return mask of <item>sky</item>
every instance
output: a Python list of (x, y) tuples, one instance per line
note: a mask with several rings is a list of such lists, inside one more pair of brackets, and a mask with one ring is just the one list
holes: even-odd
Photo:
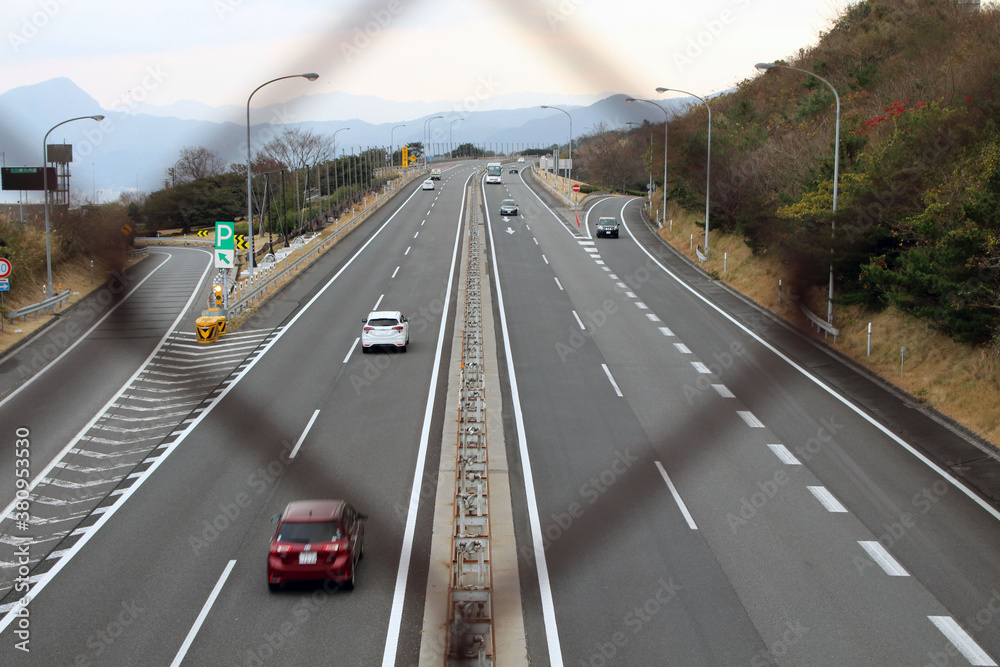
[(271, 78), (307, 72), (321, 74), (317, 82), (295, 79), (269, 86), (254, 96), (254, 106), (278, 102), (305, 94), (338, 91), (400, 101), (454, 101), (473, 108), (487, 98), (520, 93), (548, 93), (567, 96), (618, 93), (655, 98), (658, 85), (703, 95), (728, 89), (755, 74), (753, 63), (785, 58), (815, 42), (849, 0), (447, 0), (24, 0), (2, 0), (0, 7), (0, 91), (66, 76), (108, 109), (137, 100), (160, 106), (188, 99), (210, 105), (245, 104), (250, 91)]

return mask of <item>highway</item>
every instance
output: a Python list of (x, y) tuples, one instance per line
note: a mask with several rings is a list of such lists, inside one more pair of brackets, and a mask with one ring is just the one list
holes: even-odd
[[(996, 615), (999, 536), (997, 510), (972, 498), (909, 451), (814, 373), (820, 372), (871, 395), (855, 373), (714, 285), (660, 245), (639, 221), (639, 201), (608, 197), (580, 216), (579, 229), (571, 215), (556, 216), (551, 196), (538, 197), (520, 176), (504, 173), (505, 185), (484, 186), (499, 286), (498, 309), (510, 355), (509, 382), (517, 391), (513, 429), (523, 424), (522, 461), (535, 483), (523, 491), (527, 515), (537, 506), (537, 521), (520, 523), (521, 564), (548, 569), (538, 605), (552, 604), (555, 622), (535, 614), (528, 642), (559, 652), (564, 664), (934, 664), (937, 657), (955, 664), (991, 664), (1000, 651), (997, 633), (982, 623), (978, 632), (966, 620)], [(590, 231), (600, 214), (624, 220), (620, 239), (593, 239)], [(499, 201), (510, 195), (521, 205), (519, 218), (499, 219)], [(911, 428), (936, 447), (942, 431), (910, 419)], [(896, 398), (885, 393), (879, 400), (888, 415)], [(525, 544), (542, 546), (541, 559)]]
[[(263, 334), (261, 349), (239, 366), (230, 380), (137, 469), (141, 471), (93, 525), (62, 558), (31, 605), (31, 655), (12, 653), (14, 623), (3, 630), (5, 664), (217, 664), (304, 663), (371, 664), (380, 662), (388, 646), (398, 647), (400, 664), (412, 663), (418, 650), (431, 514), (409, 503), (414, 481), (421, 487), (425, 461), (436, 471), (437, 453), (428, 443), (440, 442), (443, 381), (439, 381), (445, 337), (451, 326), (460, 216), (471, 166), (449, 169), (435, 191), (423, 191), (414, 183), (283, 290), (238, 335)], [(273, 527), (270, 519), (291, 500), (311, 497), (345, 497), (370, 516), (357, 587), (351, 594), (309, 585), (269, 593), (264, 564)], [(406, 354), (388, 352), (362, 355), (357, 344), (363, 317), (376, 307), (402, 309), (411, 319), (411, 342)], [(413, 570), (401, 553), (415, 553)]]
[[(485, 194), (485, 262), (490, 276), (520, 575), (529, 660), (539, 665), (995, 665), (1000, 649), (1000, 512), (965, 487), (982, 453), (884, 387), (730, 292), (661, 244), (641, 221), (641, 200), (600, 196), (576, 218), (522, 170), (489, 187), (477, 179), (475, 162), (447, 165), (433, 192), (412, 183), (279, 292), (242, 327), (209, 347), (193, 343), (193, 324), (210, 270), (207, 252), (159, 248), (130, 274), (115, 300), (70, 311), (44, 335), (0, 362), (0, 421), (30, 431), (33, 479), (30, 619), (17, 619), (17, 552), (25, 543), (11, 517), (0, 523), (0, 658), (4, 665), (418, 664), (440, 446), (446, 428), (444, 410), (467, 183)], [(369, 516), (356, 590), (301, 584), (270, 593), (264, 573), (272, 520), (290, 500), (344, 497)], [(409, 350), (360, 354), (361, 319), (376, 308), (401, 311), (412, 320)], [(620, 239), (592, 238), (599, 215), (622, 220)], [(0, 476), (0, 498), (10, 513), (15, 478)], [(519, 202), (519, 216), (499, 216), (501, 198)], [(23, 621), (30, 635), (30, 654), (16, 649)], [(14, 454), (4, 448), (0, 470), (12, 470)]]

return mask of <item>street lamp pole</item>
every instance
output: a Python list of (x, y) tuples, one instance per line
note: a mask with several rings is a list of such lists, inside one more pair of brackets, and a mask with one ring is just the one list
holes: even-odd
[(99, 122), (104, 120), (104, 115), (93, 115), (87, 116), (77, 117), (62, 121), (48, 130), (43, 138), (43, 184), (44, 206), (45, 230), (46, 263), (47, 269), (47, 287), (46, 298), (50, 298), (53, 296), (52, 287), (52, 276), (50, 232), (49, 195), (47, 184), (48, 156), (47, 153), (47, 140), (50, 133), (60, 126), (70, 122), (86, 119), (91, 119)]
[[(784, 65), (780, 65), (773, 63), (758, 63), (754, 66), (759, 70), (784, 69), (796, 71), (813, 77), (824, 83), (834, 95), (836, 103), (835, 150), (832, 213), (836, 214), (837, 208), (839, 161), (839, 143), (841, 108), (840, 98), (834, 86), (827, 80), (809, 71)], [(827, 322), (832, 325), (833, 315), (834, 277), (832, 260), (834, 251), (831, 243), (831, 259), (829, 275), (828, 309), (827, 316)], [(835, 218), (831, 223), (831, 241), (835, 231)]]
[(449, 128), (449, 159), (453, 159), (453, 150), (452, 131), (454, 123), (464, 120), (464, 118), (457, 118), (450, 121)]
[(404, 124), (400, 124), (391, 128), (390, 135), (390, 167), (394, 167), (394, 133), (395, 129), (407, 126)]
[(248, 232), (248, 261), (251, 284), (254, 284), (254, 267), (255, 263), (253, 226), (252, 215), (252, 191), (251, 187), (252, 165), (250, 129), (250, 106), (253, 95), (263, 87), (277, 81), (292, 78), (305, 78), (313, 82), (320, 76), (315, 73), (304, 73), (306, 74), (289, 75), (273, 79), (258, 86), (248, 97), (246, 110), (247, 124), (247, 210)]
[(572, 142), (573, 138), (572, 123), (572, 117), (569, 112), (561, 108), (552, 106), (542, 105), (541, 108), (557, 110), (567, 115), (569, 119), (569, 140), (568, 149), (569, 167), (567, 171), (567, 188), (566, 186), (567, 197), (569, 197), (570, 185), (572, 178)]
[(664, 132), (664, 144), (663, 197), (663, 222), (666, 223), (666, 207), (667, 185), (667, 140), (669, 115), (665, 108), (656, 102), (652, 100), (628, 97), (625, 102), (635, 102), (637, 101), (649, 103), (657, 107), (663, 112), (665, 117)]
[(702, 102), (705, 106), (708, 112), (708, 128), (707, 151), (706, 176), (706, 193), (705, 216), (705, 245), (704, 245), (706, 257), (709, 249), (709, 217), (710, 195), (710, 172), (711, 150), (711, 109), (706, 99), (689, 92), (677, 89), (659, 87), (655, 90), (661, 94), (668, 91), (681, 93), (694, 97)]
[(429, 123), (436, 119), (444, 119), (443, 115), (438, 115), (429, 118), (424, 121), (424, 145), (423, 149), (424, 167), (426, 168), (428, 162), (427, 155), (429, 148)]

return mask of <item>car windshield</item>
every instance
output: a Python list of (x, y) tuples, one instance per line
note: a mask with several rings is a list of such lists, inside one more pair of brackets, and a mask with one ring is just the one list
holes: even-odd
[(281, 525), (277, 537), (277, 541), (297, 543), (319, 543), (335, 541), (341, 538), (339, 522), (332, 521), (330, 522), (286, 522)]
[(514, 206), (515, 204), (516, 203), (512, 200), (508, 199), (502, 201), (502, 206)]
[(612, 218), (601, 218), (599, 222), (599, 224), (606, 225), (614, 225), (616, 224), (616, 220)]
[(395, 326), (399, 324), (398, 320), (391, 318), (376, 318), (368, 320), (368, 325), (373, 326)]

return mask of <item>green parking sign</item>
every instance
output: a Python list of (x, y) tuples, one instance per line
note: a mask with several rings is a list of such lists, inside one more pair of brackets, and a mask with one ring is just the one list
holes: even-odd
[(234, 222), (216, 222), (215, 237), (215, 268), (230, 268), (234, 266), (235, 254), (235, 243)]

